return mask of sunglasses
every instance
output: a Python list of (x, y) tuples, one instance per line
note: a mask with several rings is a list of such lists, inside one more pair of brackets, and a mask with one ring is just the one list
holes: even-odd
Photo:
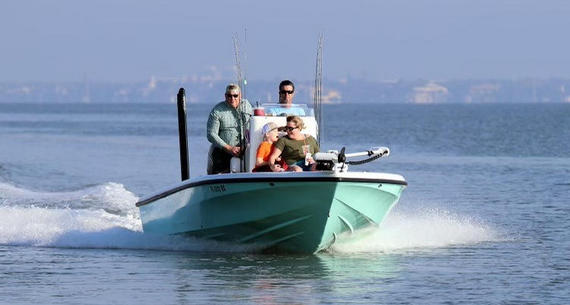
[(226, 94), (227, 98), (228, 97), (238, 98), (240, 96), (237, 94)]
[(282, 129), (287, 132), (288, 132), (292, 131), (298, 127), (291, 127), (287, 126)]
[(285, 90), (280, 90), (279, 93), (282, 94), (293, 94), (294, 92), (293, 90), (289, 91)]

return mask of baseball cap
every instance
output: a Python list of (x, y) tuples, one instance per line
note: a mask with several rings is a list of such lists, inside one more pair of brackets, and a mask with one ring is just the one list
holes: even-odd
[(270, 122), (266, 124), (265, 124), (262, 129), (262, 134), (265, 135), (271, 131), (278, 128), (279, 127), (275, 124), (276, 123)]

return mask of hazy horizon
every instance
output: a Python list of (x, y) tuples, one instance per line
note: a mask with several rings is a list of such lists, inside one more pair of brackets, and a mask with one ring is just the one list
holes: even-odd
[(0, 81), (43, 81), (52, 82), (75, 81), (127, 82), (146, 81), (152, 76), (159, 78), (211, 75), (225, 79), (232, 79), (234, 60), (232, 34), (239, 33), (246, 59), (243, 64), (249, 79), (293, 79), (302, 81), (313, 79), (317, 37), (324, 33), (323, 75), (327, 79), (358, 78), (376, 81), (395, 79), (413, 80), (570, 78), (570, 58), (566, 53), (570, 46), (564, 31), (570, 27), (570, 3), (559, 0), (537, 2), (529, 0), (483, 1), (438, 0), (434, 1), (330, 1), (304, 2), (295, 0), (282, 3), (217, 1), (206, 3), (189, 3), (180, 0), (168, 1), (129, 0), (109, 1), (64, 0), (55, 2), (31, 0), (3, 3), (0, 13), (0, 34), (3, 50), (0, 60)]

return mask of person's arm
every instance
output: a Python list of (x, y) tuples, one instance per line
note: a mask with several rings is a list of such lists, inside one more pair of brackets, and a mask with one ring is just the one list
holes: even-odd
[(314, 137), (310, 136), (309, 137), (309, 141), (313, 149), (312, 150), (311, 156), (307, 158), (307, 160), (310, 164), (314, 164), (315, 162), (313, 155), (318, 152), (319, 152), (319, 148), (318, 143)]
[(246, 108), (245, 112), (249, 115), (249, 117), (253, 116), (253, 107), (251, 103), (246, 99), (244, 100), (246, 104)]
[(269, 158), (269, 165), (272, 171), (283, 171), (283, 169), (277, 164), (275, 164), (275, 162), (282, 152), (280, 148), (274, 147), (273, 151)]
[(240, 105), (237, 110), (238, 110), (238, 114), (242, 119), (242, 123), (245, 125), (238, 128), (249, 129), (250, 122), (251, 118), (253, 115), (253, 107), (250, 102), (246, 99), (242, 99)]
[(316, 153), (320, 151), (320, 149), (319, 145), (317, 141), (314, 137), (311, 136), (312, 140), (313, 139), (315, 149), (314, 147), (314, 153)]
[(259, 167), (265, 165), (266, 165), (269, 163), (262, 160), (264, 159), (262, 158), (257, 157), (256, 160), (256, 162), (255, 167)]
[(220, 118), (216, 115), (215, 111), (212, 111), (209, 116), (207, 124), (207, 137), (208, 141), (218, 147), (223, 149), (232, 154), (237, 156), (239, 153), (240, 147), (234, 147), (228, 144), (219, 136), (220, 124)]
[(263, 142), (258, 148), (256, 155), (256, 162), (255, 166), (257, 167), (270, 164), (269, 163), (269, 162), (264, 161), (263, 158), (266, 154), (267, 156), (267, 147), (266, 147)]

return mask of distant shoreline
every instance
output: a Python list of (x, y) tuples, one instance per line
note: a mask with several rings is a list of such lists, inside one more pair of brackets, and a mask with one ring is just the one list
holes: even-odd
[[(376, 81), (357, 79), (323, 80), (323, 102), (331, 104), (364, 103), (446, 104), (451, 103), (468, 104), (491, 103), (570, 103), (570, 79), (555, 78), (549, 79), (535, 79), (530, 78), (509, 80), (492, 79), (454, 80), (398, 80)], [(231, 80), (220, 80), (206, 79), (202, 80), (166, 79), (152, 78), (148, 81), (130, 82), (98, 82), (94, 81), (60, 82), (39, 81), (35, 82), (0, 82), (0, 103), (175, 103), (177, 90), (181, 87), (186, 87), (188, 102), (210, 104), (224, 99), (221, 93)], [(277, 98), (277, 81), (259, 81), (251, 80), (246, 88), (246, 97), (253, 103), (275, 102)], [(296, 100), (301, 103), (312, 103), (313, 81), (296, 81)]]

